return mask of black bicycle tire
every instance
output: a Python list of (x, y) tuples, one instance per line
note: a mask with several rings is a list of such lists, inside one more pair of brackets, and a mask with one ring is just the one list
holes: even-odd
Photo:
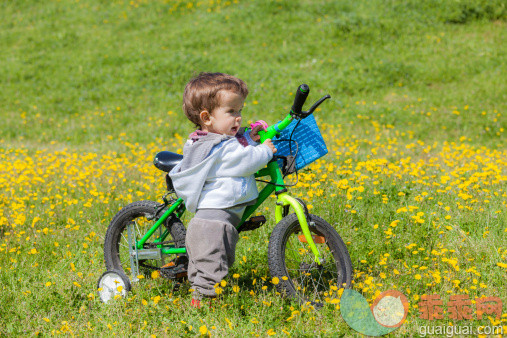
[[(155, 213), (160, 205), (159, 203), (152, 201), (146, 200), (131, 203), (120, 210), (113, 218), (107, 230), (104, 242), (104, 257), (107, 271), (114, 269), (122, 271), (126, 274), (128, 273), (123, 270), (119, 256), (119, 244), (121, 240), (121, 235), (126, 228), (127, 223), (132, 220), (141, 216), (152, 217)], [(180, 220), (176, 217), (169, 217), (166, 222), (170, 222), (170, 234), (175, 243), (175, 247), (185, 247), (185, 243), (186, 229)]]
[[(270, 237), (268, 248), (268, 262), (270, 273), (273, 278), (277, 277), (279, 281), (275, 288), (284, 296), (298, 299), (302, 303), (309, 301), (313, 303), (313, 300), (308, 299), (302, 295), (297, 291), (291, 278), (286, 278), (289, 274), (286, 267), (285, 258), (285, 254), (286, 244), (290, 235), (294, 233), (296, 229), (300, 229), (299, 223), (296, 214), (289, 214), (280, 221), (275, 227)], [(321, 235), (325, 237), (336, 263), (337, 269), (341, 271), (341, 279), (337, 281), (338, 287), (350, 288), (352, 278), (352, 265), (349, 253), (345, 244), (335, 229), (323, 219), (315, 215), (310, 214), (310, 220), (315, 223), (315, 227), (310, 229), (314, 233)]]

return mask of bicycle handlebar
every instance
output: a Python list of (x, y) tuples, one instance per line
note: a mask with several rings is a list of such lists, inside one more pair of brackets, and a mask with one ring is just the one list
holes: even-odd
[(267, 139), (271, 139), (280, 134), (280, 132), (288, 126), (292, 121), (295, 118), (301, 119), (306, 117), (313, 113), (314, 110), (324, 101), (330, 97), (330, 95), (327, 95), (318, 100), (310, 109), (308, 112), (303, 112), (302, 108), (308, 96), (310, 90), (309, 86), (305, 84), (301, 84), (297, 89), (293, 105), (291, 108), (290, 113), (282, 120), (270, 126), (265, 130), (260, 130), (259, 133), (261, 143)]
[(308, 96), (310, 89), (308, 85), (306, 84), (301, 84), (298, 88), (296, 92), (295, 98), (291, 110), (291, 115), (296, 116), (300, 114), (301, 114), (303, 105), (305, 102)]

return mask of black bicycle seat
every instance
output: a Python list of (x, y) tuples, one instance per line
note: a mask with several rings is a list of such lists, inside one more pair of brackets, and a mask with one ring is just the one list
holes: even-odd
[(158, 153), (155, 157), (154, 161), (154, 165), (159, 169), (165, 172), (169, 172), (182, 160), (183, 156), (184, 155), (182, 155), (167, 151), (163, 151)]

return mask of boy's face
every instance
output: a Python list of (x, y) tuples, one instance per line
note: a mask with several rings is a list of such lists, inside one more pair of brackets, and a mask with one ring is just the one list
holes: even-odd
[(241, 115), (241, 111), (244, 105), (245, 98), (231, 91), (222, 90), (218, 93), (220, 104), (211, 113), (205, 110), (200, 113), (201, 123), (201, 130), (220, 134), (224, 134), (232, 136), (235, 136), (240, 127), (242, 118)]

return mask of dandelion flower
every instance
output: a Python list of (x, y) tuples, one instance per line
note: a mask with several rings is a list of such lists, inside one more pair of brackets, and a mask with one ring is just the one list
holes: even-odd
[(208, 330), (206, 326), (204, 325), (199, 328), (199, 333), (200, 331), (201, 335), (204, 335), (208, 333)]

